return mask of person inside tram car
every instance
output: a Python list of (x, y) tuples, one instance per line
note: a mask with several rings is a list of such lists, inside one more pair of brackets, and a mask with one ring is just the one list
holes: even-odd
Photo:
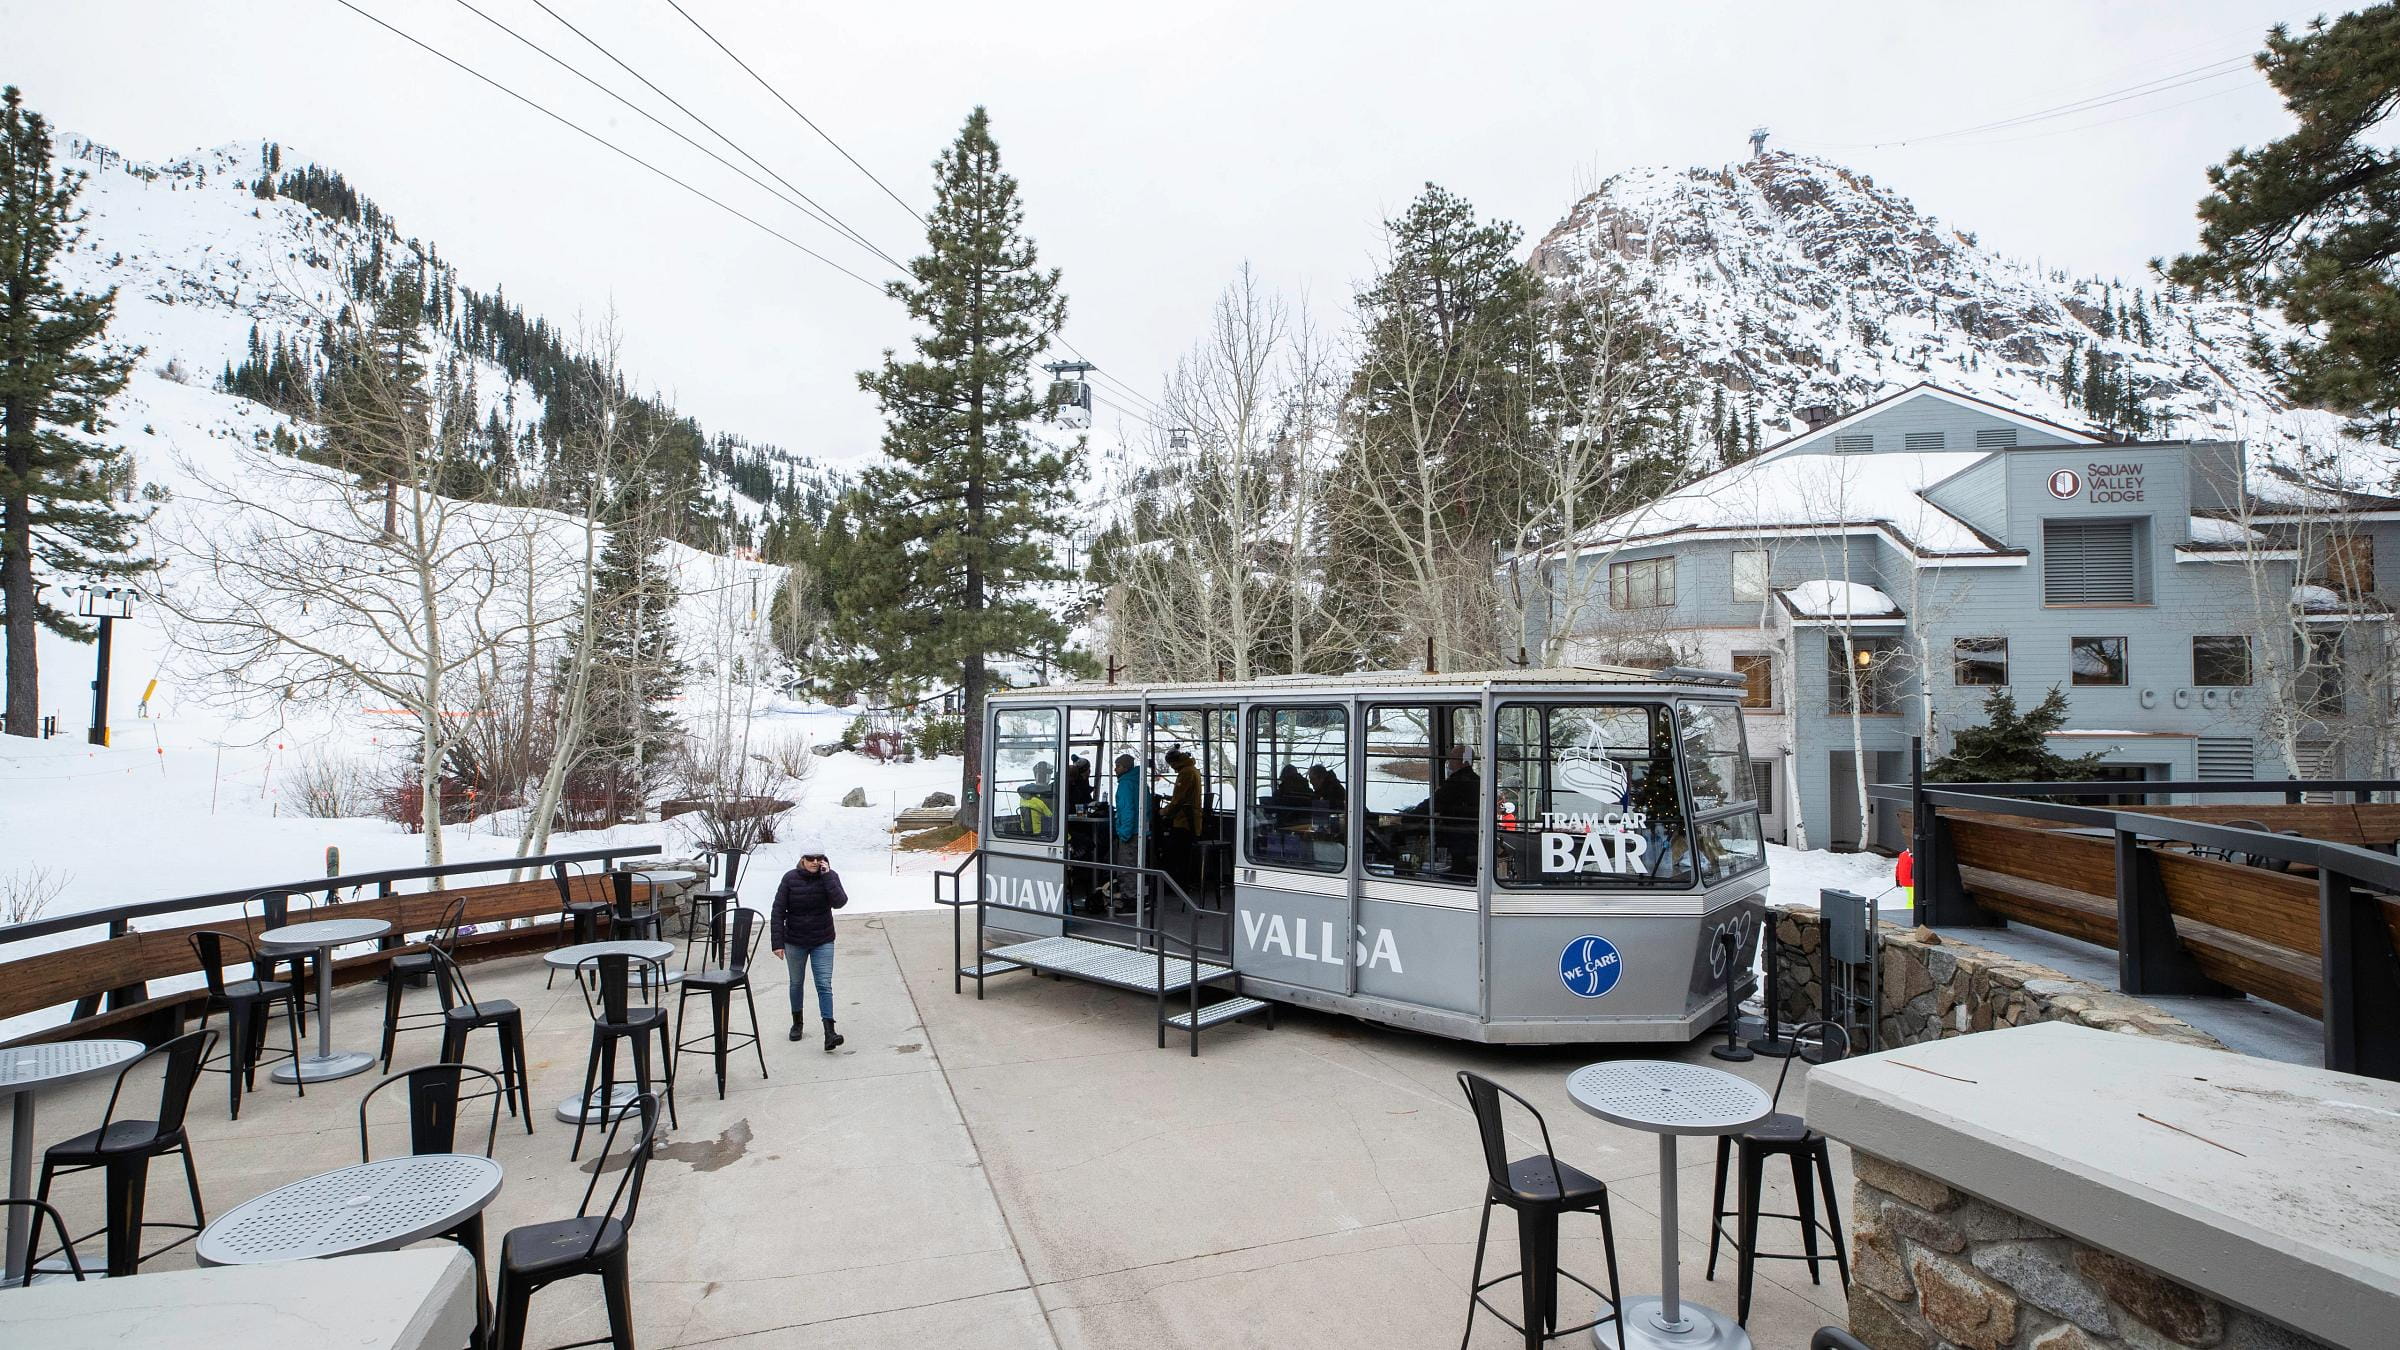
[(1314, 800), (1307, 777), (1296, 764), (1286, 763), (1276, 779), (1274, 791), (1261, 802), (1267, 810), (1266, 820), (1281, 829), (1290, 830), (1309, 820)]
[(1017, 787), (1019, 799), (1018, 812), (1020, 826), (1026, 838), (1048, 838), (1057, 808), (1058, 787), (1055, 776), (1055, 768), (1047, 760), (1033, 764), (1033, 777)]
[(1188, 891), (1192, 889), (1197, 877), (1197, 847), (1205, 824), (1201, 779), (1195, 759), (1181, 747), (1167, 751), (1166, 761), (1174, 777), (1171, 793), (1163, 807), (1160, 823), (1161, 865)]
[[(1147, 797), (1143, 787), (1141, 769), (1133, 755), (1121, 752), (1114, 761), (1114, 782), (1110, 813), (1111, 862), (1128, 868), (1138, 865), (1143, 822), (1143, 810)], [(1111, 874), (1102, 891), (1113, 914), (1132, 893), (1132, 888), (1121, 874)]]
[(1480, 805), (1481, 783), (1473, 764), (1472, 748), (1464, 744), (1453, 744), (1446, 755), (1439, 783), (1425, 800), (1409, 811), (1427, 818), (1435, 852), (1427, 870), (1471, 879), (1477, 834), (1475, 814)]
[(1070, 757), (1066, 781), (1066, 810), (1071, 814), (1084, 814), (1091, 810), (1095, 795), (1091, 762), (1079, 753)]
[(1347, 790), (1335, 772), (1323, 763), (1311, 765), (1308, 774), (1316, 826), (1320, 832), (1341, 830), (1339, 818), (1347, 809), (1348, 799)]

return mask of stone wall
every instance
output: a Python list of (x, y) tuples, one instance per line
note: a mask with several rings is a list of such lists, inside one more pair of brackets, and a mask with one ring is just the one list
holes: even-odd
[(1853, 1277), (1849, 1306), (1850, 1331), (1874, 1350), (2117, 1350), (2311, 1350), (2325, 1343), (2223, 1303), (2113, 1253), (2097, 1249), (1912, 1170), (1854, 1150), (1855, 1187), (1851, 1212)]
[[(2043, 967), (1950, 939), (1923, 927), (1909, 929), (1881, 923), (1882, 956), (1879, 1046), (1892, 1047), (2033, 1022), (2069, 1021), (2103, 1030), (2151, 1035), (2222, 1050), (2221, 1043), (2150, 1004)], [(1824, 1015), (1819, 958), (1823, 922), (1816, 908), (1800, 907), (1776, 910), (1777, 1003), (1786, 1024)]]

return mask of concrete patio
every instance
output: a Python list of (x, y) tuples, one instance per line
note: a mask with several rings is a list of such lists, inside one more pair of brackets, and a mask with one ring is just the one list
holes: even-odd
[[(823, 1054), (812, 1009), (808, 1042), (785, 1042), (781, 968), (760, 970), (770, 1080), (740, 1056), (721, 1102), (704, 1056), (686, 1057), (679, 1075), (681, 1125), (663, 1138), (632, 1238), (639, 1343), (645, 1346), (1044, 1347), (1447, 1347), (1461, 1334), (1482, 1184), (1475, 1132), (1453, 1074), (1471, 1067), (1518, 1089), (1543, 1109), (1560, 1156), (1610, 1182), (1625, 1292), (1654, 1292), (1658, 1275), (1656, 1140), (1585, 1116), (1565, 1098), (1564, 1074), (1608, 1051), (1484, 1049), (1287, 1009), (1277, 1029), (1245, 1025), (1211, 1032), (1198, 1059), (1154, 1048), (1148, 1004), (1126, 994), (1021, 975), (994, 981), (984, 1002), (951, 993), (949, 915), (896, 913), (841, 921), (837, 992), (847, 1047)], [(507, 1227), (571, 1214), (591, 1166), (566, 1161), (571, 1132), (549, 1109), (580, 1086), (590, 1024), (571, 981), (547, 991), (538, 959), (519, 958), (471, 967), (479, 997), (512, 999), (526, 1010), (537, 1133), (503, 1117), (498, 1153), (508, 1180), (487, 1216), (493, 1257)], [(294, 1094), (263, 1079), (239, 1122), (226, 1121), (223, 1078), (204, 1077), (192, 1110), (197, 1162), (212, 1210), (357, 1158), (356, 1104), (373, 1073)], [(1844, 1321), (1844, 1297), (1829, 1262), (1817, 1287), (1798, 1263), (1762, 1263), (1749, 1327), (1761, 1350), (1803, 1346), (1816, 1326)], [(1683, 1145), (1683, 1270), (1686, 1297), (1731, 1310), (1732, 1261), (1703, 1282), (1713, 1148), (1705, 1138)], [(554, 1344), (602, 1333), (598, 1281), (580, 1281), (536, 1298), (530, 1345)], [(97, 1123), (106, 1082), (42, 1099), (44, 1142)], [(337, 1041), (365, 1049), (379, 1030), (380, 985), (337, 995)], [(1567, 1218), (1561, 1264), (1598, 1282), (1602, 1269), (1596, 1220)], [(100, 1184), (88, 1175), (61, 1182), (60, 1197), (75, 1228), (97, 1226)], [(173, 1164), (153, 1173), (152, 1217), (182, 1217)], [(404, 1034), (395, 1068), (431, 1060), (439, 1038)], [(1514, 1269), (1513, 1228), (1495, 1220), (1491, 1271)], [(1474, 1346), (1518, 1344), (1498, 1322), (1480, 1318)], [(1770, 1176), (1765, 1209), (1791, 1209), (1788, 1176)], [(1724, 1066), (1771, 1086), (1777, 1060)], [(1804, 1069), (1796, 1066), (1786, 1106), (1805, 1109)], [(1847, 1218), (1849, 1161), (1837, 1144), (1834, 1160)], [(1582, 1321), (1591, 1313), (1570, 1285), (1561, 1314)], [(470, 1060), (492, 1062), (490, 1033), (478, 1033)], [(147, 1269), (189, 1266), (188, 1246)], [(1677, 1053), (1708, 1064), (1704, 1043)]]

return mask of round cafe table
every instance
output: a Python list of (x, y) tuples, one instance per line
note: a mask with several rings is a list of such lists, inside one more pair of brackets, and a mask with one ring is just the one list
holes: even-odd
[[(1569, 1074), (1568, 1094), (1578, 1107), (1604, 1120), (1659, 1136), (1662, 1291), (1659, 1295), (1624, 1297), (1619, 1311), (1625, 1346), (1666, 1350), (1750, 1350), (1750, 1338), (1731, 1316), (1680, 1299), (1676, 1139), (1681, 1135), (1730, 1135), (1755, 1125), (1771, 1112), (1771, 1096), (1754, 1084), (1718, 1069), (1673, 1061), (1625, 1060), (1589, 1064)], [(1594, 1345), (1614, 1348), (1617, 1329), (1605, 1325), (1594, 1330)]]
[(280, 1064), (270, 1073), (273, 1081), (313, 1083), (357, 1074), (377, 1062), (376, 1054), (356, 1051), (337, 1051), (333, 1048), (332, 951), (337, 946), (381, 937), (391, 931), (391, 923), (377, 919), (336, 919), (297, 923), (260, 932), (260, 940), (288, 948), (317, 950), (317, 1053), (313, 1056)]
[[(674, 944), (661, 940), (639, 939), (582, 943), (551, 950), (542, 957), (547, 966), (579, 974), (584, 963), (604, 955), (618, 954), (633, 958), (636, 964), (635, 979), (645, 979), (643, 962), (664, 962), (674, 953)], [(605, 1124), (615, 1115), (631, 1108), (640, 1091), (638, 1083), (616, 1083), (613, 1107), (605, 1110), (596, 1100), (588, 1100), (579, 1093), (562, 1099), (555, 1109), (556, 1118), (565, 1123)], [(663, 980), (669, 985), (681, 979), (682, 971), (666, 971)]]
[[(56, 1042), (0, 1050), (0, 1095), (11, 1103), (12, 1131), (7, 1198), (26, 1199), (34, 1195), (32, 1174), (36, 1093), (43, 1089), (115, 1069), (144, 1053), (144, 1046), (133, 1040), (106, 1039)], [(12, 1285), (22, 1276), (32, 1246), (31, 1209), (10, 1206), (6, 1224), (5, 1275)]]

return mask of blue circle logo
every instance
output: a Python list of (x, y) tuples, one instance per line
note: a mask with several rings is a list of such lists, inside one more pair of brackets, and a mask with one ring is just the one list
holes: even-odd
[(1562, 981), (1571, 992), (1582, 998), (1597, 998), (1610, 993), (1620, 979), (1622, 968), (1619, 952), (1608, 940), (1595, 935), (1584, 935), (1573, 939), (1562, 949), (1559, 966)]

